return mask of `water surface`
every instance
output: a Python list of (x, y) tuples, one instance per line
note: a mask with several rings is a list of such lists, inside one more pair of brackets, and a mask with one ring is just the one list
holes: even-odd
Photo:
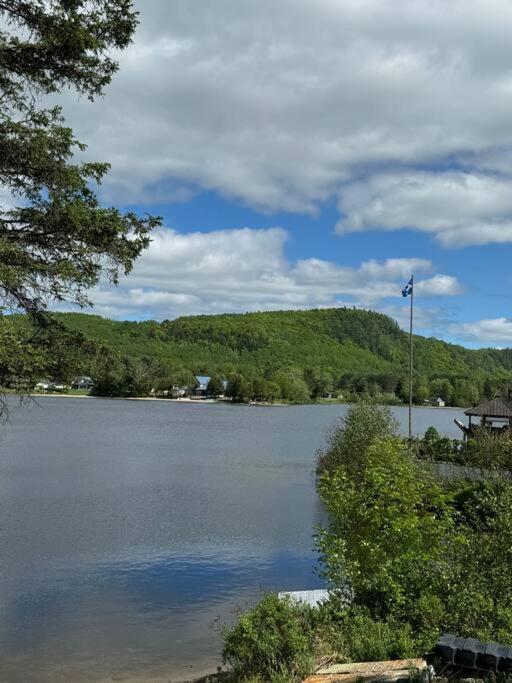
[[(235, 609), (254, 602), (263, 590), (296, 590), (319, 587), (312, 536), (323, 515), (314, 490), (314, 453), (324, 442), (328, 427), (347, 411), (345, 406), (256, 407), (209, 404), (42, 397), (37, 405), (11, 409), (11, 421), (0, 436), (0, 540), (2, 551), (0, 570), (0, 681), (11, 683), (81, 682), (120, 679), (125, 675), (138, 680), (164, 674), (177, 680), (214, 669), (220, 661), (220, 637), (211, 623), (230, 620)], [(414, 430), (421, 433), (431, 424), (450, 436), (460, 436), (452, 420), (460, 411), (418, 408), (414, 414)], [(395, 412), (405, 429), (408, 410), (396, 407)]]

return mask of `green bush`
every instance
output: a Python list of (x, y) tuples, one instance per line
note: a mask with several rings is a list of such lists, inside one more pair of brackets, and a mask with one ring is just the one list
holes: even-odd
[(458, 462), (463, 465), (474, 467), (480, 469), (483, 477), (485, 477), (493, 472), (508, 472), (512, 471), (512, 439), (506, 434), (493, 434), (484, 429), (477, 430), (475, 437), (467, 440), (463, 445), (459, 455)]
[(241, 615), (238, 622), (231, 628), (225, 628), (223, 634), (224, 638), (223, 661), (231, 667), (236, 680), (243, 680), (249, 677), (259, 677), (266, 681), (271, 681), (279, 677), (288, 676), (290, 680), (300, 680), (310, 674), (314, 667), (315, 652), (314, 648), (313, 609), (305, 605), (297, 604), (288, 599), (280, 599), (274, 594), (267, 594), (257, 606)]
[(341, 419), (339, 427), (332, 430), (329, 436), (327, 447), (317, 452), (317, 472), (321, 473), (334, 471), (339, 468), (355, 473), (364, 468), (366, 456), (368, 449), (375, 440), (398, 435), (398, 424), (389, 407), (376, 405), (363, 401), (350, 407), (345, 418)]
[(459, 459), (459, 451), (462, 442), (457, 440), (452, 440), (446, 437), (442, 437), (435, 428), (431, 426), (426, 431), (423, 439), (418, 442), (418, 457), (423, 460), (434, 462), (457, 462)]
[(391, 619), (387, 620), (374, 620), (366, 608), (350, 607), (337, 612), (332, 610), (329, 603), (321, 607), (323, 619), (318, 629), (318, 635), (323, 641), (323, 648), (326, 653), (336, 653), (337, 659), (350, 662), (367, 661), (377, 661), (400, 658), (400, 659), (415, 658), (421, 650), (422, 644), (413, 636), (411, 626)]

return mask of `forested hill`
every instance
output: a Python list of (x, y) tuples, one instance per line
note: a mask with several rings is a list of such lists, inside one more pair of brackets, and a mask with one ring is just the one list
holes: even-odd
[[(262, 377), (271, 380), (274, 374), (285, 370), (291, 375), (305, 377), (310, 389), (315, 376), (323, 376), (321, 384), (330, 390), (394, 392), (406, 376), (408, 364), (408, 337), (391, 318), (375, 312), (346, 308), (301, 311), (287, 311), (183, 317), (172, 321), (118, 322), (94, 315), (71, 313), (55, 315), (69, 327), (83, 333), (89, 338), (105, 342), (121, 357), (137, 360), (143, 359), (158, 366), (158, 374), (176, 378), (191, 374), (220, 375), (225, 377), (238, 372), (247, 378)], [(415, 388), (418, 400), (433, 393), (444, 393), (449, 401), (471, 402), (483, 393), (503, 390), (507, 380), (512, 377), (512, 350), (481, 349), (471, 350), (434, 339), (415, 336)]]

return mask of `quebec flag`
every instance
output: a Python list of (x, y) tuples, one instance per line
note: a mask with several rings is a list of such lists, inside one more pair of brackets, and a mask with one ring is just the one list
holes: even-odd
[(408, 283), (402, 290), (402, 297), (406, 297), (413, 292), (413, 278), (412, 276)]

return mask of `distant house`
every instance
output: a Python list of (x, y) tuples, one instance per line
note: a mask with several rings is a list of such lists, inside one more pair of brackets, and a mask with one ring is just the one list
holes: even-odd
[(36, 383), (35, 388), (37, 390), (41, 391), (45, 391), (49, 390), (51, 386), (51, 382), (50, 381), (45, 379), (41, 379), (40, 381)]
[(78, 377), (73, 380), (71, 384), (71, 388), (74, 389), (89, 390), (94, 386), (94, 382), (92, 378), (87, 376), (81, 376), (83, 377)]
[(440, 397), (438, 397), (433, 402), (435, 406), (440, 407), (445, 407), (446, 405), (445, 401)]
[[(210, 382), (211, 378), (210, 376), (195, 376), (197, 384), (193, 389), (192, 394), (193, 397), (204, 398), (208, 396), (208, 386)], [(226, 391), (228, 384), (227, 380), (222, 380), (223, 392)], [(221, 396), (225, 395), (223, 393), (219, 395)]]
[(197, 384), (193, 390), (193, 395), (197, 397), (206, 397), (208, 385), (210, 381), (211, 377), (207, 376), (195, 376)]
[(171, 390), (170, 393), (172, 398), (182, 398), (186, 396), (189, 392), (189, 388), (185, 386), (173, 385)]

